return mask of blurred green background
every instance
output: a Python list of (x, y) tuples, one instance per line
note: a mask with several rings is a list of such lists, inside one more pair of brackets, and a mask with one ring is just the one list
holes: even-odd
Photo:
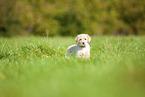
[(55, 36), (69, 36), (69, 35), (73, 36), (80, 33), (87, 33), (91, 35), (141, 35), (145, 34), (145, 4), (144, 0), (0, 0), (0, 36), (5, 36), (7, 37), (20, 35), (22, 36), (37, 35), (44, 36), (42, 35)]

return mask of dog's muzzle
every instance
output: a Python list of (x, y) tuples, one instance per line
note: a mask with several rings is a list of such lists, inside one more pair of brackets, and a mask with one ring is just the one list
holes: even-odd
[(78, 45), (81, 47), (85, 47), (85, 43), (83, 42)]

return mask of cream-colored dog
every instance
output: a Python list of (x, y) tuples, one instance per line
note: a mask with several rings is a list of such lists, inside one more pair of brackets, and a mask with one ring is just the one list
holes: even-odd
[(90, 58), (90, 47), (89, 42), (91, 41), (91, 37), (87, 34), (82, 34), (78, 35), (75, 39), (75, 40), (77, 44), (78, 45), (72, 45), (68, 47), (66, 56), (68, 59), (69, 56), (73, 56), (83, 58)]

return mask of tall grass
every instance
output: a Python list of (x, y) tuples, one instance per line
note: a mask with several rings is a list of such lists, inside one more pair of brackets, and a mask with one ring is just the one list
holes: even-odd
[(32, 37), (4, 38), (0, 38), (0, 91), (0, 97), (144, 97), (145, 95), (145, 43), (144, 36), (140, 36), (120, 37), (109, 37), (103, 36), (101, 37), (92, 37), (91, 46), (91, 56), (90, 60), (86, 59), (75, 58), (65, 59), (66, 50), (69, 45), (75, 44), (74, 37), (56, 37), (50, 38), (36, 37)]

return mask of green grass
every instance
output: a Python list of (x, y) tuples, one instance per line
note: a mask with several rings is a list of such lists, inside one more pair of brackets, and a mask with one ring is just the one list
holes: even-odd
[(103, 36), (101, 37), (92, 37), (91, 46), (91, 56), (90, 60), (85, 59), (75, 58), (66, 59), (65, 56), (67, 47), (75, 43), (74, 37), (55, 37), (51, 38), (37, 37), (28, 37), (6, 38), (0, 38), (0, 91), (0, 97), (145, 97), (145, 36), (141, 36), (117, 37), (111, 37)]

